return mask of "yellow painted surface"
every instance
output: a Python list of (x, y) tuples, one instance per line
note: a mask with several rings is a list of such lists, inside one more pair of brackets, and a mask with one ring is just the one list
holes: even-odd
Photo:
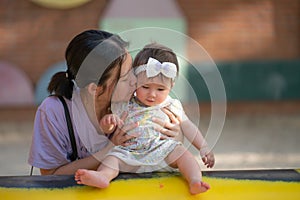
[(168, 200), (183, 199), (187, 200), (191, 199), (208, 200), (222, 200), (226, 199), (235, 200), (254, 200), (252, 199), (265, 200), (269, 199), (272, 200), (300, 200), (300, 182), (282, 182), (241, 180), (213, 178), (204, 177), (204, 181), (208, 182), (211, 186), (211, 189), (205, 193), (193, 196), (189, 194), (186, 182), (180, 177), (162, 177), (160, 178), (117, 180), (112, 182), (109, 188), (105, 189), (99, 189), (85, 186), (81, 187), (72, 187), (61, 189), (42, 189), (0, 188), (0, 195), (1, 199), (8, 200), (22, 199), (39, 200), (41, 199), (46, 200), (61, 199), (65, 200), (69, 199), (76, 200), (90, 200), (103, 199), (108, 200), (113, 199), (132, 200), (136, 199), (149, 200), (157, 199)]

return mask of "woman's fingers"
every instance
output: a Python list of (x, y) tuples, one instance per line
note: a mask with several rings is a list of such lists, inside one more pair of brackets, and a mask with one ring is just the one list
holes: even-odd
[(131, 130), (137, 127), (139, 124), (138, 122), (134, 122), (136, 123), (131, 123), (127, 125), (121, 126), (123, 127), (118, 128), (121, 132), (121, 134), (122, 132), (124, 136), (125, 134), (128, 135), (126, 133)]
[(174, 137), (178, 135), (178, 132), (170, 130), (165, 128), (159, 127), (155, 127), (155, 130), (163, 134), (162, 139), (169, 137)]
[[(162, 120), (158, 118), (154, 117), (152, 117), (152, 121), (157, 124), (161, 127), (164, 127), (165, 125), (165, 121)], [(156, 126), (155, 127), (156, 129)]]
[(162, 108), (162, 111), (166, 114), (167, 114), (171, 122), (171, 123), (175, 124), (179, 124), (181, 120), (180, 120), (179, 116), (176, 115), (168, 109), (166, 108)]
[(167, 122), (161, 119), (153, 117), (152, 120), (154, 122), (159, 125), (165, 129), (167, 129), (177, 132), (180, 130), (179, 124), (175, 123), (173, 123)]
[(120, 119), (123, 121), (125, 121), (126, 117), (127, 119), (128, 113), (129, 112), (124, 111), (121, 115)]
[(154, 122), (160, 126), (155, 127), (156, 131), (160, 132), (161, 133), (165, 136), (170, 137), (174, 137), (178, 136), (180, 132), (180, 128), (179, 124), (175, 124), (168, 122), (162, 120), (157, 118), (152, 118), (153, 122)]
[(116, 115), (114, 121), (115, 119), (115, 125), (119, 126), (117, 127), (122, 127), (124, 124), (123, 120), (121, 119), (117, 116)]
[[(138, 126), (138, 123), (134, 123), (120, 127), (118, 127), (114, 133), (112, 140), (115, 145), (124, 145), (127, 141), (131, 139), (139, 136), (139, 133), (134, 133), (129, 135), (127, 134), (126, 133), (131, 130)], [(126, 143), (125, 147), (127, 145)]]

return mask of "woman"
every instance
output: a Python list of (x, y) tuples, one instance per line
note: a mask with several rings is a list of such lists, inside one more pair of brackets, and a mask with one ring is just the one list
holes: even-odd
[[(128, 145), (127, 141), (134, 137), (138, 137), (138, 134), (129, 136), (125, 133), (138, 125), (136, 123), (121, 129), (116, 129), (114, 133), (109, 139), (101, 132), (98, 122), (104, 115), (110, 113), (110, 101), (114, 88), (119, 85), (118, 78), (128, 81), (132, 81), (131, 85), (135, 84), (135, 80), (123, 79), (131, 74), (132, 59), (126, 50), (127, 44), (120, 37), (104, 31), (94, 30), (87, 30), (74, 37), (69, 44), (66, 50), (65, 56), (68, 68), (66, 72), (59, 72), (53, 76), (48, 87), (49, 93), (57, 95), (46, 98), (39, 107), (36, 113), (34, 125), (34, 132), (28, 161), (30, 165), (39, 168), (42, 175), (58, 174), (74, 174), (76, 170), (80, 168), (96, 170), (105, 154), (115, 145)], [(71, 156), (73, 151), (70, 139), (63, 105), (57, 96), (63, 96), (67, 104), (69, 110), (74, 129), (74, 135), (79, 159), (72, 161)], [(178, 135), (179, 130), (178, 121), (174, 115), (167, 110), (164, 111), (170, 116), (171, 123), (167, 123), (157, 120), (154, 121), (163, 126), (161, 132), (167, 136), (171, 136)], [(126, 119), (126, 112), (122, 117)]]

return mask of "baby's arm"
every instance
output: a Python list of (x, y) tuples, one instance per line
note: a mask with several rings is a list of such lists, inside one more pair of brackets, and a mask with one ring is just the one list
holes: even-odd
[(180, 117), (181, 121), (180, 123), (180, 127), (184, 136), (200, 151), (200, 155), (202, 159), (202, 160), (207, 167), (213, 167), (215, 162), (214, 154), (210, 150), (207, 143), (199, 129), (195, 126), (193, 122), (189, 120), (187, 115), (185, 113), (182, 105), (180, 101), (175, 99), (171, 103), (170, 108), (175, 112), (173, 113), (177, 112)]
[(123, 124), (123, 122), (117, 115), (113, 114), (108, 114), (104, 116), (100, 121), (100, 126), (102, 130), (105, 134), (111, 134), (115, 130), (117, 126), (122, 126)]
[(209, 149), (206, 141), (199, 129), (194, 125), (195, 124), (188, 119), (181, 122), (181, 128), (184, 135), (200, 152), (200, 157), (201, 155), (202, 160), (207, 167), (210, 168), (214, 166), (215, 160), (214, 155), (212, 151), (209, 151)]

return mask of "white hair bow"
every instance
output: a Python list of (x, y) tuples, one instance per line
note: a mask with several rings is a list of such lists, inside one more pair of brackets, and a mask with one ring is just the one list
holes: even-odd
[(157, 76), (157, 75), (161, 73), (165, 76), (174, 80), (176, 77), (177, 73), (177, 69), (175, 64), (170, 62), (165, 62), (161, 63), (157, 60), (153, 58), (150, 57), (146, 65), (142, 65), (136, 68), (135, 72), (136, 76), (139, 72), (146, 71), (146, 74), (148, 78)]

